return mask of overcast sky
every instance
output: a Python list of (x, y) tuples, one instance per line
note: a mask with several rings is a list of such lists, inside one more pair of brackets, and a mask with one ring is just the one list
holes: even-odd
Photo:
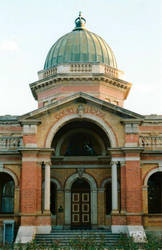
[(88, 29), (104, 38), (113, 50), (118, 64), (118, 68), (125, 72), (125, 79), (133, 83), (131, 91), (125, 103), (124, 107), (132, 111), (142, 114), (162, 114), (162, 46), (162, 14), (162, 0), (58, 0), (5, 0), (0, 2), (0, 105), (0, 115), (4, 115), (8, 114), (15, 115), (20, 115), (33, 110), (37, 108), (37, 104), (32, 95), (28, 84), (37, 80), (37, 72), (43, 68), (46, 56), (53, 43), (63, 35), (71, 31), (74, 27), (74, 21), (80, 10), (87, 21), (86, 25)]

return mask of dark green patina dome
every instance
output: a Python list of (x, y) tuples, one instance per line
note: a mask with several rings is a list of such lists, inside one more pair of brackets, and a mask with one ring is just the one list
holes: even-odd
[(51, 48), (47, 55), (44, 67), (44, 71), (59, 64), (78, 62), (81, 63), (98, 62), (106, 64), (117, 69), (117, 65), (115, 57), (111, 49), (105, 41), (99, 36), (89, 31), (85, 27), (85, 19), (79, 13), (79, 17), (75, 21), (76, 27), (72, 32), (68, 33), (60, 38), (56, 42)]

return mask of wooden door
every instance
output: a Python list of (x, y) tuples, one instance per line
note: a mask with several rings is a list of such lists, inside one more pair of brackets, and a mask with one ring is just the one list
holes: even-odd
[(90, 212), (90, 192), (84, 191), (75, 191), (77, 192), (72, 192), (72, 200), (71, 205), (72, 203), (71, 212), (71, 222), (72, 228), (89, 228), (91, 223)]

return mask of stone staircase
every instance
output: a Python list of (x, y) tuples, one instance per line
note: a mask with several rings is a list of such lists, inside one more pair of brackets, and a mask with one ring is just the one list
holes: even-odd
[[(35, 240), (36, 244), (39, 244), (43, 246), (57, 245), (59, 247), (68, 247), (71, 242), (79, 244), (79, 242), (85, 240), (83, 239), (87, 239), (87, 241), (93, 241), (94, 245), (99, 248), (100, 246), (109, 247), (115, 247), (120, 237), (120, 234), (114, 234), (110, 231), (106, 230), (52, 230), (50, 234), (36, 234)], [(74, 244), (72, 249), (77, 249), (77, 244), (75, 248)]]

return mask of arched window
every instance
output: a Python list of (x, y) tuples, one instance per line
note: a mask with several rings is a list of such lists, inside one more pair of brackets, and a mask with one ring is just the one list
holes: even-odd
[(157, 172), (150, 176), (149, 180), (148, 181), (148, 212), (151, 213), (162, 213), (162, 172)]
[(54, 138), (52, 143), (52, 147), (54, 147), (56, 152), (56, 156), (89, 156), (106, 155), (106, 149), (110, 146), (110, 142), (106, 135), (104, 131), (95, 124), (91, 122), (85, 120), (83, 121), (74, 121), (70, 123), (68, 123), (58, 131)]
[(81, 133), (76, 133), (72, 135), (67, 138), (68, 141), (67, 146), (65, 150), (65, 156), (95, 156), (97, 153), (95, 149), (96, 145), (98, 144), (96, 140), (91, 136), (87, 134), (83, 133), (79, 132)]
[(111, 212), (112, 210), (112, 193), (111, 182), (108, 182), (105, 186), (105, 200), (106, 204), (105, 205), (106, 209), (106, 213), (108, 216)]
[(14, 211), (14, 183), (12, 179), (11, 181), (9, 181), (3, 184), (2, 191), (2, 197), (1, 208), (1, 212), (6, 213), (13, 213)]

